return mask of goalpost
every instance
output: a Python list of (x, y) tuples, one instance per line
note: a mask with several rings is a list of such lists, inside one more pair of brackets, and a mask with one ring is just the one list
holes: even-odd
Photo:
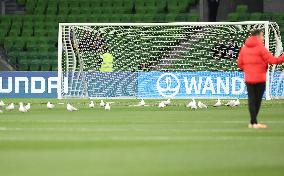
[[(179, 91), (186, 86), (185, 83), (180, 83), (184, 77), (195, 75), (197, 77), (208, 77), (212, 76), (213, 81), (209, 79), (199, 85), (205, 87), (205, 93), (200, 95), (195, 93), (189, 94), (176, 92), (176, 98), (182, 98), (190, 97), (213, 98), (219, 97), (222, 98), (245, 98), (245, 92), (237, 94), (229, 93), (225, 91), (214, 94), (206, 91), (210, 90), (210, 84), (215, 85), (216, 82), (215, 77), (224, 77), (223, 81), (227, 82), (227, 77), (234, 77), (243, 75), (238, 70), (236, 63), (238, 52), (244, 41), (249, 35), (250, 31), (254, 29), (262, 29), (265, 34), (265, 45), (274, 55), (279, 56), (282, 52), (282, 46), (279, 27), (276, 23), (265, 21), (249, 21), (245, 22), (186, 22), (164, 23), (59, 23), (58, 48), (58, 98), (145, 98), (165, 98), (161, 94), (155, 93), (165, 89), (156, 87), (156, 82), (163, 74), (168, 73), (164, 83), (170, 91), (172, 86), (179, 86)], [(284, 82), (283, 65), (278, 66), (269, 66), (269, 71), (267, 75), (267, 84), (266, 99), (277, 98), (284, 98), (283, 83)], [(227, 85), (221, 81), (220, 85), (225, 89)], [(235, 89), (232, 85), (228, 85), (227, 89)], [(174, 83), (175, 76), (178, 83)]]

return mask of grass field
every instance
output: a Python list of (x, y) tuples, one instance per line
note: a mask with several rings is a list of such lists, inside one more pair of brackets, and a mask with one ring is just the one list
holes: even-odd
[[(191, 111), (185, 107), (186, 100), (174, 100), (172, 105), (163, 109), (155, 107), (129, 107), (128, 104), (136, 104), (138, 100), (114, 100), (111, 111), (105, 111), (101, 108), (87, 109), (88, 100), (71, 100), (80, 110), (76, 112), (67, 112), (64, 105), (58, 105), (54, 110), (48, 110), (44, 107), (47, 100), (3, 100), (7, 102), (28, 101), (32, 103), (32, 110), (24, 115), (16, 111), (0, 113), (0, 175), (5, 176), (187, 176), (191, 175), (196, 176), (202, 175), (219, 176), (277, 176), (284, 176), (284, 101), (264, 101), (259, 117), (261, 121), (267, 123), (270, 128), (262, 130), (248, 129), (248, 114), (246, 102), (242, 101), (241, 107), (230, 108), (226, 107), (202, 109)], [(152, 100), (145, 103), (158, 104), (158, 100)], [(213, 105), (213, 101), (207, 100), (206, 103)]]

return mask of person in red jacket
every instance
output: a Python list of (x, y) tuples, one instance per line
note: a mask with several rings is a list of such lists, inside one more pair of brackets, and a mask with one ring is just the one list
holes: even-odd
[(266, 128), (267, 126), (263, 124), (258, 123), (257, 118), (258, 113), (260, 109), (261, 105), (262, 98), (265, 90), (266, 84), (266, 75), (268, 67), (268, 64), (280, 64), (284, 62), (284, 56), (278, 57), (280, 58), (275, 57), (265, 48), (264, 43), (264, 33), (258, 29), (251, 32), (251, 36), (247, 38), (243, 47), (241, 48), (237, 62), (239, 68), (244, 71), (245, 77), (245, 82), (247, 87), (248, 97), (248, 103), (251, 121), (250, 120), (249, 128)]

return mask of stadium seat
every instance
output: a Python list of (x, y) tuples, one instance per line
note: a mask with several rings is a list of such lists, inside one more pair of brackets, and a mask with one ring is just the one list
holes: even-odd
[(274, 13), (267, 12), (265, 13), (263, 13), (262, 18), (264, 20), (273, 20), (274, 15), (272, 14)]
[[(79, 0), (21, 0), (17, 0), (17, 2), (25, 7), (26, 11), (26, 15), (12, 15), (0, 16), (0, 43), (4, 44), (4, 48), (11, 58), (11, 64), (18, 64), (18, 68), (21, 70), (57, 70), (57, 48), (58, 22), (138, 22), (191, 21), (198, 21), (198, 14), (194, 12), (188, 13), (188, 8), (198, 2), (195, 0)], [(46, 58), (38, 53), (50, 53), (48, 52), (55, 53), (54, 55)], [(130, 42), (134, 43), (129, 49), (136, 49), (134, 46), (135, 44), (131, 39)], [(11, 51), (15, 51), (15, 55), (11, 54)], [(44, 58), (42, 63), (38, 61)], [(30, 59), (35, 60), (32, 63)], [(124, 64), (123, 67), (128, 68)], [(120, 39), (123, 40), (130, 40), (128, 39)], [(7, 40), (9, 42), (3, 42)]]
[[(42, 60), (38, 59), (30, 59), (29, 62), (30, 70), (39, 71), (40, 70), (40, 66), (42, 62)], [(38, 54), (37, 57), (39, 56)]]
[(17, 67), (18, 65), (18, 70), (23, 71), (28, 71), (29, 69), (29, 59), (27, 58), (27, 54), (25, 53), (21, 53), (19, 56), (18, 60), (18, 64)]
[(228, 16), (228, 20), (231, 21), (238, 21), (239, 17), (239, 13), (233, 12), (235, 13), (230, 13)]
[(247, 13), (248, 9), (248, 6), (246, 5), (238, 5), (236, 9), (236, 12), (239, 13)]
[(252, 13), (250, 14), (250, 18), (249, 19), (253, 21), (258, 21), (262, 19), (262, 13), (261, 13), (255, 12), (257, 13)]

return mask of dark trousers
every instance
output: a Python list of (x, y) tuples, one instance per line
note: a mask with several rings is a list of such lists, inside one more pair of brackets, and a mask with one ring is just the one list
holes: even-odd
[(265, 90), (266, 84), (264, 83), (252, 84), (246, 83), (248, 95), (248, 103), (251, 120), (250, 123), (253, 124), (257, 124), (257, 116), (260, 109), (261, 104), (263, 95)]

